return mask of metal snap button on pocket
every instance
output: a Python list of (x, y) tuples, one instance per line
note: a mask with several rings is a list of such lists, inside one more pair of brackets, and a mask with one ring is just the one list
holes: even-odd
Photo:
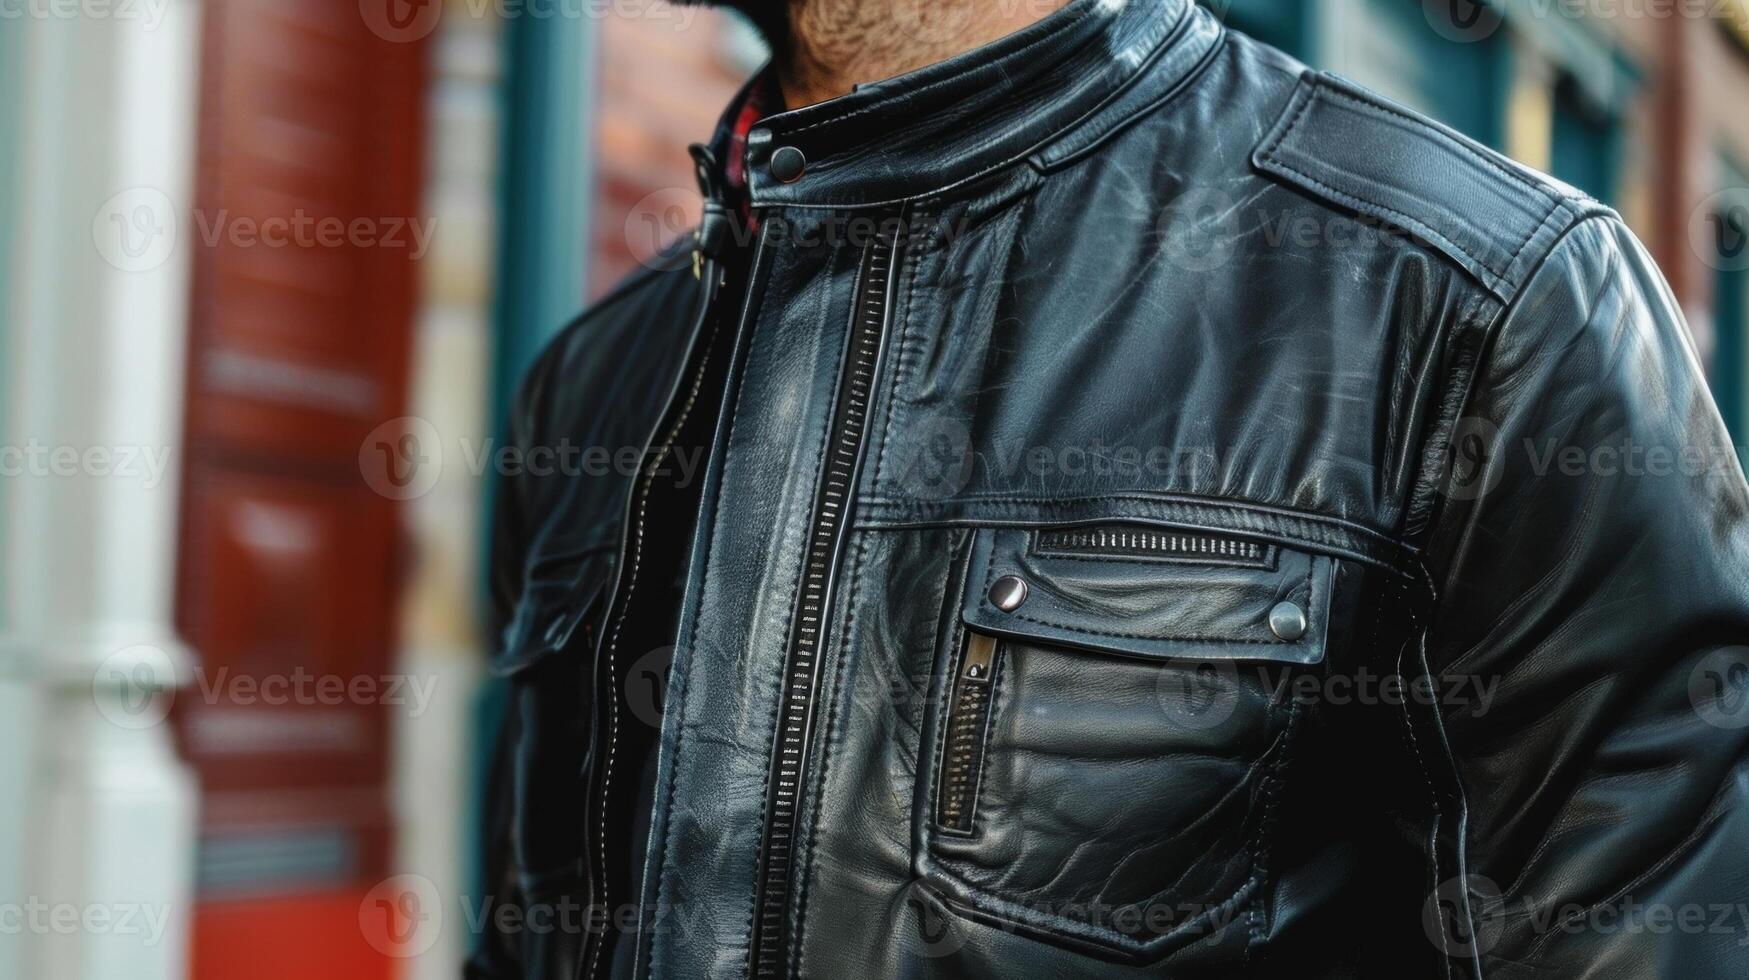
[(1269, 611), (1268, 623), (1271, 630), (1279, 638), (1285, 641), (1295, 641), (1304, 636), (1308, 628), (1308, 621), (1305, 611), (1296, 603), (1289, 601), (1281, 601)]
[(989, 592), (989, 600), (997, 608), (1005, 612), (1011, 612), (1020, 607), (1026, 600), (1028, 593), (1027, 582), (1016, 576), (1009, 575), (998, 578), (992, 585)]

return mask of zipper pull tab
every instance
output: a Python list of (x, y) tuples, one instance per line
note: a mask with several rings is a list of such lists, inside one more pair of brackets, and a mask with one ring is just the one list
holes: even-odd
[(962, 666), (961, 677), (966, 682), (990, 684), (997, 642), (993, 636), (977, 632), (968, 631), (968, 637)]
[(993, 684), (998, 648), (998, 640), (989, 634), (966, 630), (960, 668), (948, 712), (945, 731), (946, 745), (937, 787), (936, 822), (943, 830), (959, 834), (973, 833), (980, 775), (987, 747), (989, 721), (994, 692)]

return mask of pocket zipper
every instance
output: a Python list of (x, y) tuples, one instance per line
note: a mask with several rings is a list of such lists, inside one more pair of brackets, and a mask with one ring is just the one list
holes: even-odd
[(943, 831), (959, 834), (972, 834), (987, 739), (987, 732), (999, 652), (998, 640), (990, 635), (968, 630), (960, 667), (956, 677), (946, 732), (943, 770), (938, 791), (937, 824)]
[(1046, 557), (1121, 559), (1230, 565), (1259, 568), (1273, 567), (1275, 555), (1273, 546), (1222, 532), (1174, 530), (1133, 525), (1099, 525), (1083, 527), (1044, 529), (1034, 532), (1032, 549), (1035, 554)]

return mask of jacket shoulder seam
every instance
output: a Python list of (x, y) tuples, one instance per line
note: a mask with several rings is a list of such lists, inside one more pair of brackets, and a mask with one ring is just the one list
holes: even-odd
[[(1396, 224), (1459, 265), (1504, 303), (1509, 301), (1526, 280), (1540, 241), (1550, 244), (1573, 219), (1605, 208), (1550, 179), (1541, 179), (1432, 120), (1395, 105), (1333, 75), (1307, 71), (1275, 125), (1252, 153), (1255, 168), (1341, 207)], [(1466, 209), (1493, 204), (1492, 220), (1485, 227), (1464, 217)], [(1452, 177), (1445, 185), (1420, 177), (1420, 172), (1443, 164)], [(1333, 138), (1312, 128), (1322, 112), (1326, 129), (1348, 132), (1349, 139)], [(1420, 166), (1405, 166), (1404, 158), (1418, 156)], [(1471, 191), (1483, 200), (1465, 200)]]

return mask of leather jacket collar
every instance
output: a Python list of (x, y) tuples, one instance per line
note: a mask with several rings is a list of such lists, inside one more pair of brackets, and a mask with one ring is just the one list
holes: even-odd
[[(861, 87), (840, 98), (764, 118), (747, 137), (745, 162), (753, 206), (848, 207), (877, 205), (937, 194), (1081, 131), (1090, 142), (1104, 126), (1084, 126), (1118, 104), (1144, 74), (1150, 91), (1165, 95), (1196, 68), (1215, 47), (1222, 29), (1190, 0), (1075, 0), (1058, 12), (991, 45), (913, 72)], [(806, 162), (800, 177), (786, 183), (773, 173), (772, 157), (782, 148), (798, 149)]]

